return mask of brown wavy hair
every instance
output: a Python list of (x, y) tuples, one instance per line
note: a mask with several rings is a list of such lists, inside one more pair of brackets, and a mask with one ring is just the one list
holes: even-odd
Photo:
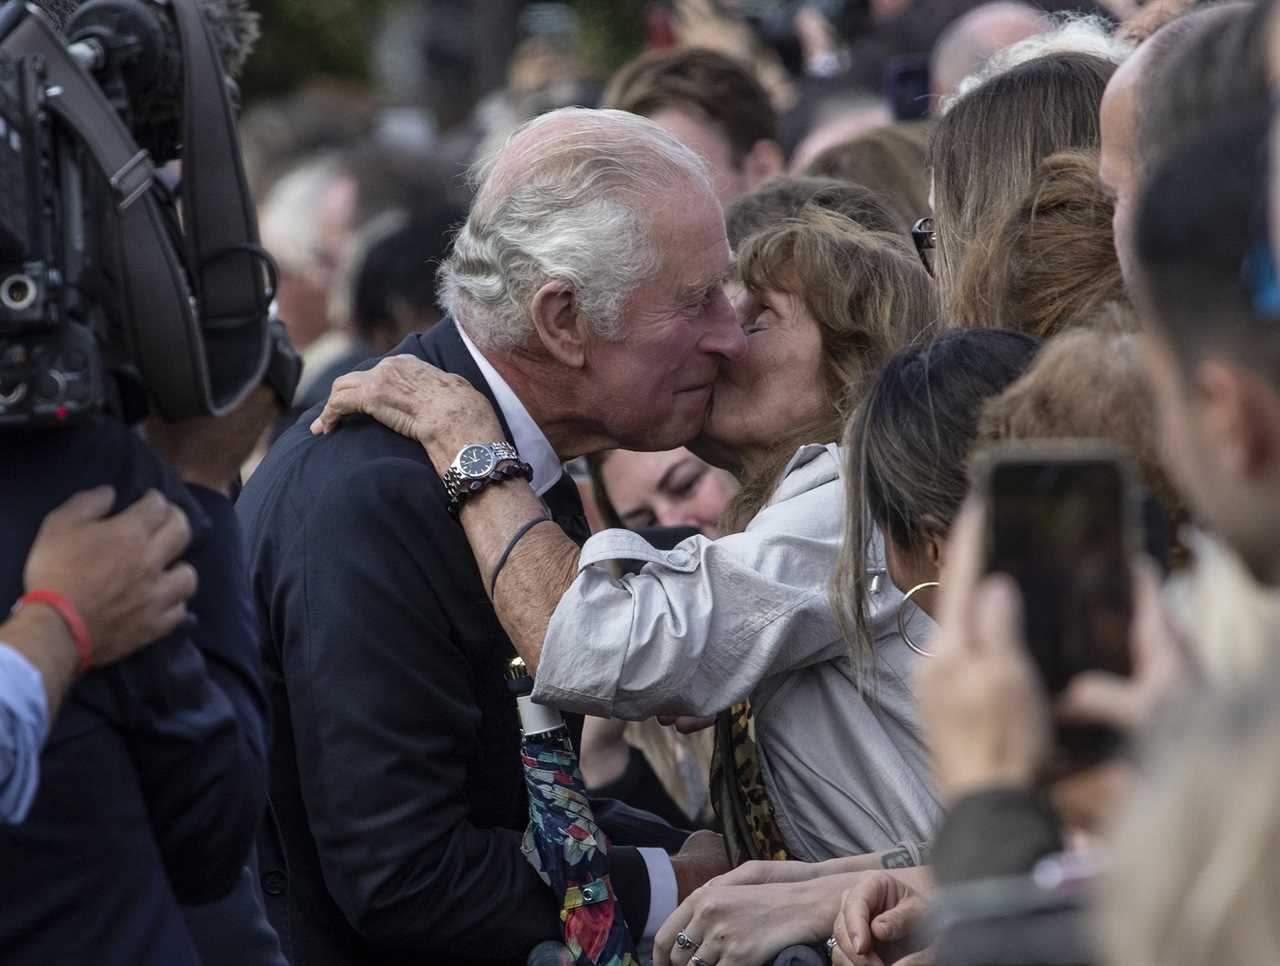
[(1186, 557), (1174, 538), (1188, 518), (1187, 507), (1163, 468), (1155, 429), (1156, 404), (1143, 372), (1138, 337), (1131, 330), (1136, 327), (1129, 313), (1110, 313), (1104, 330), (1073, 330), (1050, 341), (1027, 372), (1019, 380), (985, 406), (979, 428), (978, 447), (1007, 440), (1102, 439), (1123, 445), (1133, 453), (1144, 485), (1162, 509), (1169, 524), (1173, 562), (1179, 566)]
[(726, 510), (722, 526), (725, 533), (738, 532), (760, 511), (776, 487), (784, 467), (800, 444), (839, 441), (845, 421), (857, 406), (877, 369), (891, 353), (923, 336), (936, 325), (936, 304), (930, 279), (909, 244), (895, 234), (869, 231), (838, 213), (807, 205), (797, 216), (752, 235), (739, 248), (737, 266), (740, 281), (750, 291), (772, 290), (797, 297), (818, 326), (822, 345), (821, 370), (828, 407), (807, 425), (798, 426), (777, 442), (766, 470), (746, 480)]
[(931, 126), (927, 120), (899, 123), (874, 129), (822, 151), (805, 167), (804, 175), (838, 178), (870, 189), (895, 215), (903, 232), (909, 231), (916, 220), (929, 214), (929, 181), (927, 169), (927, 148)]
[(1052, 155), (1040, 164), (1030, 185), (1012, 208), (995, 224), (989, 241), (976, 240), (970, 244), (950, 298), (954, 322), (965, 327), (993, 327), (1019, 330), (1046, 339), (1070, 327), (1090, 323), (1108, 303), (1125, 303), (1127, 298), (1114, 245), (1112, 222), (1115, 207), (1098, 180), (1096, 154), (1071, 151)]

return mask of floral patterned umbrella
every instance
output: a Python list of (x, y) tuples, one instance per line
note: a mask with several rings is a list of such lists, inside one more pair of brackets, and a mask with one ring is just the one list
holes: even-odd
[(640, 966), (609, 875), (609, 839), (595, 820), (579, 766), (578, 757), (562, 719), (556, 710), (533, 704), (528, 696), (532, 683), (518, 658), (508, 673), (518, 701), (522, 727), (522, 761), (529, 802), (530, 819), (521, 850), (543, 880), (561, 897), (562, 936), (573, 966)]

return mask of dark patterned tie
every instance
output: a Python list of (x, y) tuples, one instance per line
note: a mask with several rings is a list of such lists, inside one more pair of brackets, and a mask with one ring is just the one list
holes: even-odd
[(553, 521), (561, 528), (568, 537), (580, 545), (584, 543), (590, 535), (590, 530), (577, 485), (571, 476), (565, 471), (553, 487), (544, 494), (542, 498), (552, 516)]

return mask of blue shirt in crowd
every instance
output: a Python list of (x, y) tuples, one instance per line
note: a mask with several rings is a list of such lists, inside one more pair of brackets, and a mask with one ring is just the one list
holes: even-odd
[(29, 661), (10, 646), (0, 642), (0, 822), (19, 825), (26, 816), (34, 798), (39, 776), (39, 755), (48, 731), (48, 709), (41, 675)]

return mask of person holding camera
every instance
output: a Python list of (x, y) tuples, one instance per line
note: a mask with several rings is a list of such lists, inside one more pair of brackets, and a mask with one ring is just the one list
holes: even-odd
[[(174, 461), (174, 469), (125, 424), (101, 415), (61, 429), (8, 429), (4, 434), (6, 469), (0, 480), (0, 523), (7, 537), (0, 559), (0, 599), (23, 602), (0, 638), (9, 644), (21, 634), (49, 633), (48, 621), (62, 621), (75, 648), (61, 650), (43, 681), (52, 689), (64, 663), (74, 667), (46, 740), (38, 788), (22, 825), (0, 827), (0, 864), (13, 884), (0, 911), (0, 944), (6, 963), (200, 964), (208, 959), (197, 947), (185, 908), (219, 900), (240, 884), (264, 803), (267, 777), (265, 712), (239, 536), (228, 495), (242, 458), (278, 405), (267, 389), (261, 389), (230, 417), (151, 427), (152, 442)], [(224, 918), (222, 931), (236, 933), (245, 923)], [(126, 511), (92, 527), (110, 509)], [(170, 564), (190, 536), (181, 564)], [(130, 655), (128, 650), (150, 639), (155, 643)], [(135, 531), (150, 528), (149, 543)]]

